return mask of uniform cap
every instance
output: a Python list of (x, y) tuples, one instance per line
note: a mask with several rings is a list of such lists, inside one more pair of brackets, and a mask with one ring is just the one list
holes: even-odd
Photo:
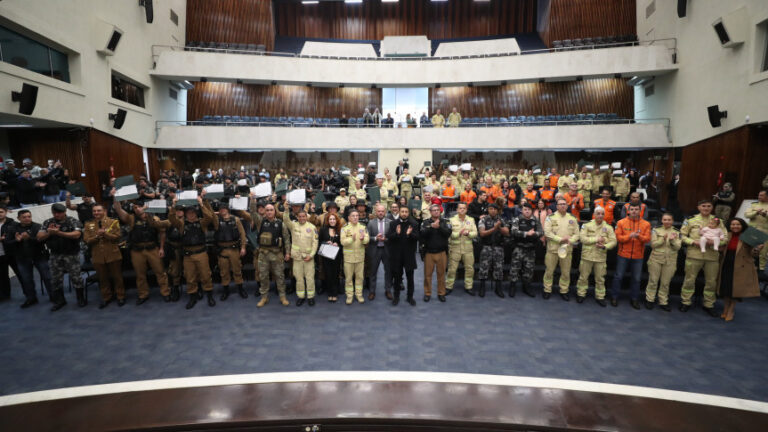
[(63, 204), (59, 203), (55, 203), (57, 204), (53, 204), (51, 208), (53, 212), (66, 212), (67, 209), (66, 208)]

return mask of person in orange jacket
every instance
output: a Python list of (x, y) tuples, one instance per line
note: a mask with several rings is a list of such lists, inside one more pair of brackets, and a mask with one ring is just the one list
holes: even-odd
[(569, 189), (568, 193), (564, 194), (564, 198), (565, 198), (571, 213), (575, 216), (577, 220), (580, 220), (580, 212), (585, 206), (584, 202), (584, 198), (582, 194), (578, 192), (578, 187), (576, 181), (571, 181), (569, 184)]
[(472, 190), (472, 186), (471, 182), (467, 182), (464, 186), (464, 191), (460, 195), (460, 202), (464, 202), (468, 205), (472, 203), (477, 197), (477, 194)]
[(619, 244), (617, 262), (611, 289), (611, 305), (617, 307), (621, 284), (625, 271), (629, 266), (631, 278), (631, 304), (633, 308), (640, 309), (640, 281), (642, 273), (642, 267), (646, 244), (651, 240), (651, 224), (640, 217), (640, 206), (636, 203), (630, 203), (628, 215), (617, 223), (615, 230), (617, 240)]
[[(605, 210), (605, 214), (604, 221), (609, 224), (613, 226), (614, 220), (614, 209), (616, 205), (616, 202), (610, 199), (611, 195), (611, 191), (608, 189), (602, 189), (601, 194), (602, 198), (594, 200), (594, 208), (601, 207)], [(594, 220), (594, 214), (593, 217)]]

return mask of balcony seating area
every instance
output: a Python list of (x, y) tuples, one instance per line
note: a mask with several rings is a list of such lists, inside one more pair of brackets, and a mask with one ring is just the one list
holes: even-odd
[[(463, 117), (460, 127), (547, 126), (633, 123), (634, 120), (621, 117), (614, 113), (590, 113), (586, 114), (579, 114), (535, 116), (481, 117)], [(321, 118), (282, 116), (278, 117), (268, 116), (236, 116), (206, 115), (198, 121), (189, 121), (187, 125), (220, 126), (264, 126), (287, 127), (343, 127), (339, 118)], [(373, 125), (365, 123), (363, 117), (355, 118), (348, 118), (347, 127), (373, 127)], [(425, 123), (420, 127), (432, 127), (431, 122)]]
[(247, 52), (258, 53), (264, 53), (266, 50), (266, 45), (261, 44), (232, 43), (197, 41), (188, 41), (185, 46), (185, 51), (223, 50), (249, 53)]
[(583, 38), (559, 40), (553, 41), (553, 48), (557, 50), (566, 51), (586, 49), (606, 48), (629, 45), (636, 43), (638, 39), (636, 35), (623, 35), (621, 36), (614, 36), (587, 38)]

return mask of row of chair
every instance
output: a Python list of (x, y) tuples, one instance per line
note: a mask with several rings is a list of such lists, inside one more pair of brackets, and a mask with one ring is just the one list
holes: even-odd
[(636, 35), (624, 35), (620, 36), (614, 36), (602, 37), (588, 38), (566, 39), (561, 41), (557, 40), (553, 41), (553, 48), (563, 50), (573, 50), (597, 48), (614, 46), (618, 44), (628, 44), (636, 42), (638, 40)]
[(208, 49), (227, 50), (241, 51), (260, 52), (265, 52), (267, 47), (263, 44), (230, 43), (218, 42), (190, 41), (186, 43), (185, 50), (190, 51), (203, 51)]
[(568, 125), (591, 124), (616, 124), (625, 123), (631, 120), (620, 117), (615, 113), (601, 113), (595, 114), (592, 113), (588, 114), (579, 114), (536, 116), (483, 117), (469, 117), (463, 118), (460, 127), (467, 127), (491, 125), (496, 126), (544, 125), (557, 125), (561, 123)]
[[(615, 113), (603, 113), (591, 114), (579, 114), (536, 116), (482, 117), (469, 117), (463, 118), (460, 127), (478, 127), (489, 126), (493, 127), (531, 125), (557, 125), (561, 124), (570, 125), (593, 124), (617, 124), (630, 122), (633, 120), (620, 117)], [(262, 117), (256, 116), (232, 116), (206, 115), (198, 122), (189, 122), (190, 125), (199, 124), (210, 126), (239, 125), (295, 127), (342, 127), (341, 118), (322, 118), (283, 116), (278, 117), (266, 116)], [(356, 118), (348, 118), (347, 126), (352, 127), (367, 127), (373, 125), (365, 123), (362, 117)], [(426, 124), (420, 125), (424, 127), (433, 127), (429, 118)]]

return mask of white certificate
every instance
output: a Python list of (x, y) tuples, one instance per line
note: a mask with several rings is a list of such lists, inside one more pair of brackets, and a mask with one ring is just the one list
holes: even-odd
[(117, 201), (121, 201), (133, 199), (138, 198), (138, 191), (136, 185), (126, 185), (116, 190), (115, 194), (115, 198)]
[(299, 189), (288, 192), (287, 201), (291, 204), (304, 204), (306, 201), (306, 191), (303, 189)]
[(167, 204), (166, 200), (162, 199), (154, 199), (148, 202), (148, 208), (158, 208), (165, 209), (167, 208)]
[(257, 198), (267, 197), (272, 195), (271, 183), (267, 182), (262, 182), (251, 188), (251, 193)]
[(229, 202), (229, 206), (230, 210), (248, 210), (248, 206), (249, 202), (248, 197), (233, 197), (235, 198), (230, 198)]
[(211, 184), (204, 188), (206, 192), (206, 194), (218, 193), (223, 194), (224, 192), (224, 185), (222, 184)]
[(187, 191), (183, 191), (179, 193), (178, 200), (197, 200), (198, 194), (196, 190), (189, 190)]
[(340, 247), (329, 244), (321, 244), (318, 253), (323, 257), (330, 259), (335, 259), (340, 249)]
[(462, 171), (471, 171), (471, 163), (465, 163), (460, 165), (462, 166), (460, 167)]
[(621, 167), (621, 162), (613, 162), (611, 165), (612, 169), (620, 169)]

